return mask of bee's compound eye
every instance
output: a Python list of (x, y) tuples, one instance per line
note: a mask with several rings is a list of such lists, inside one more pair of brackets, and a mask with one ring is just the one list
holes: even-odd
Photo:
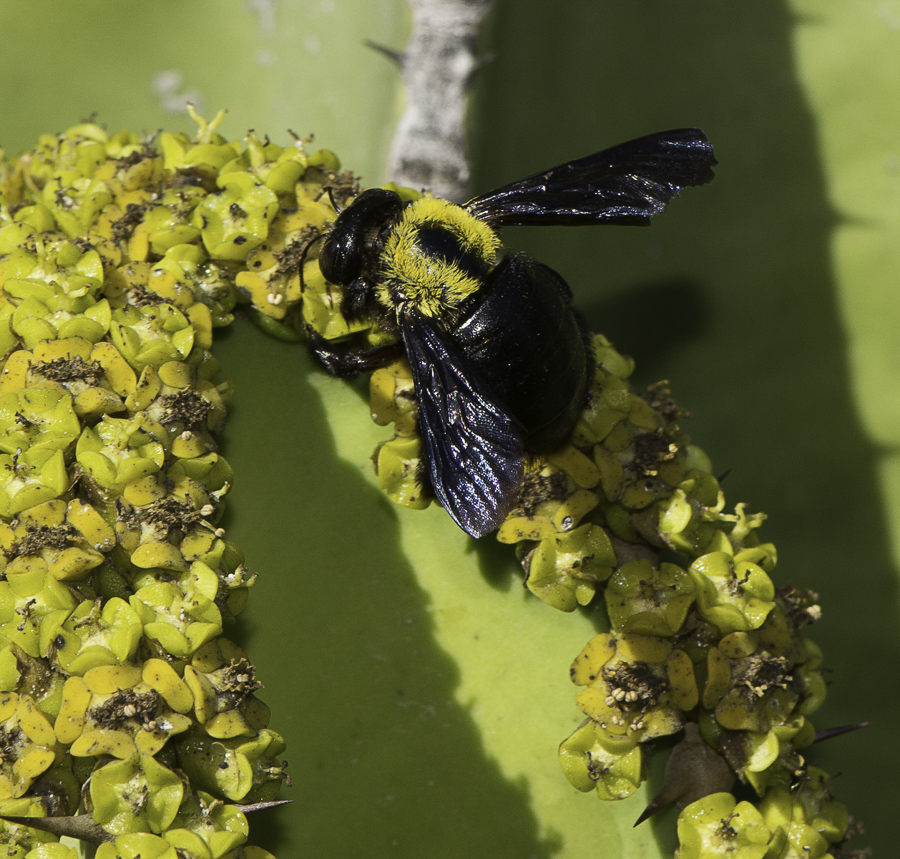
[(352, 236), (345, 230), (334, 230), (320, 251), (318, 259), (320, 269), (323, 275), (328, 281), (340, 285), (345, 285), (352, 281), (359, 273), (361, 266), (361, 254), (355, 249)]

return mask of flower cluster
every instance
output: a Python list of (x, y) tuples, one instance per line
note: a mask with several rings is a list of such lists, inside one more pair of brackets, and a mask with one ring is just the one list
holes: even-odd
[[(197, 138), (163, 132), (152, 142), (87, 123), (41, 139), (33, 150), (0, 165), (0, 748), (0, 815), (69, 818), (80, 811), (90, 816), (89, 835), (101, 858), (263, 859), (270, 854), (248, 844), (247, 819), (238, 804), (272, 799), (284, 780), (282, 738), (269, 727), (269, 709), (254, 696), (260, 685), (246, 655), (223, 636), (224, 624), (241, 611), (254, 578), (218, 524), (234, 475), (217, 450), (230, 385), (216, 380), (220, 366), (210, 352), (214, 329), (230, 324), (235, 307), (242, 304), (276, 335), (296, 337), (303, 315), (315, 325), (330, 297), (309, 244), (334, 217), (331, 201), (346, 198), (355, 188), (331, 152), (305, 153), (301, 140), (283, 148), (249, 134), (243, 142), (228, 142), (198, 116)], [(0, 821), (0, 835), (11, 857), (66, 859), (77, 854), (46, 831)]]
[[(834, 825), (823, 826), (802, 803), (781, 809), (803, 786), (815, 783), (820, 798), (828, 789), (801, 753), (816, 737), (809, 718), (826, 696), (819, 649), (800, 630), (819, 615), (815, 594), (776, 587), (771, 578), (776, 562), (776, 548), (757, 537), (765, 515), (748, 513), (743, 503), (727, 513), (724, 495), (707, 456), (685, 434), (679, 424), (686, 413), (675, 404), (664, 382), (637, 394), (627, 383), (634, 365), (600, 335), (594, 335), (596, 366), (589, 398), (567, 447), (530, 461), (517, 506), (499, 528), (497, 539), (516, 545), (528, 589), (552, 607), (569, 613), (603, 594), (611, 630), (592, 639), (571, 665), (571, 679), (582, 688), (575, 702), (587, 718), (559, 747), (563, 771), (574, 786), (608, 800), (629, 797), (642, 782), (648, 742), (696, 726), (700, 733), (680, 751), (683, 768), (695, 773), (692, 783), (666, 791), (681, 805), (714, 793), (683, 813), (681, 859), (730, 854), (721, 839), (714, 848), (691, 820), (712, 820), (729, 795), (720, 792), (738, 780), (752, 786), (760, 797), (759, 809), (742, 802), (741, 820), (765, 820), (736, 835), (733, 844), (761, 844), (760, 852), (742, 848), (741, 856), (825, 855), (806, 843), (831, 845), (845, 838), (846, 814), (833, 812)], [(394, 437), (380, 446), (375, 458), (381, 485), (396, 502), (415, 508), (429, 505), (429, 495), (419, 483), (421, 448), (409, 368), (402, 362), (374, 372), (371, 381), (371, 407), (377, 424), (394, 423)]]

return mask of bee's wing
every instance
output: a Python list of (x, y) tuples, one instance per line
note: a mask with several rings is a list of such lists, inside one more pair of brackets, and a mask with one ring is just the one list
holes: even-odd
[(663, 211), (668, 203), (683, 187), (705, 184), (713, 178), (712, 167), (717, 164), (711, 144), (700, 129), (679, 129), (645, 136), (580, 159), (560, 165), (472, 199), (465, 207), (472, 215), (491, 224), (504, 225), (621, 223), (647, 225), (652, 216)]
[(516, 421), (497, 404), (485, 387), (467, 368), (459, 350), (438, 331), (430, 320), (412, 311), (400, 313), (400, 329), (412, 372), (419, 410), (419, 418), (432, 486), (438, 499), (457, 524), (473, 537), (480, 537), (497, 528), (515, 504), (524, 473), (524, 444)]

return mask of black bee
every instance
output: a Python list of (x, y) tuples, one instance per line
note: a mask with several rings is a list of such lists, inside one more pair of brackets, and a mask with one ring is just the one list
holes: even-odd
[(594, 362), (586, 325), (572, 305), (571, 290), (554, 270), (519, 253), (498, 258), (502, 247), (493, 227), (507, 225), (582, 225), (600, 223), (647, 225), (683, 187), (710, 182), (716, 162), (709, 140), (698, 129), (681, 129), (649, 135), (550, 169), (472, 199), (463, 206), (429, 197), (406, 203), (392, 190), (368, 189), (338, 215), (318, 258), (323, 276), (344, 288), (342, 311), (349, 318), (369, 317), (400, 338), (398, 345), (377, 350), (339, 353), (313, 333), (313, 350), (331, 372), (346, 375), (386, 363), (405, 351), (412, 370), (429, 479), (436, 497), (461, 528), (476, 538), (496, 529), (516, 504), (527, 454), (550, 451), (567, 440), (584, 405)]

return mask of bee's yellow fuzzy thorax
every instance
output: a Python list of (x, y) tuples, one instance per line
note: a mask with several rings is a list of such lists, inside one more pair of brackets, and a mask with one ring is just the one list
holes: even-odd
[[(450, 316), (463, 300), (482, 287), (483, 274), (493, 264), (500, 246), (499, 238), (487, 224), (472, 216), (462, 208), (445, 200), (434, 198), (421, 198), (408, 206), (386, 242), (381, 258), (383, 276), (378, 289), (378, 300), (387, 308), (394, 308), (399, 304), (410, 304), (425, 316), (438, 317)], [(434, 242), (428, 235), (439, 235), (441, 244), (454, 248), (454, 253), (445, 255), (436, 251)]]

